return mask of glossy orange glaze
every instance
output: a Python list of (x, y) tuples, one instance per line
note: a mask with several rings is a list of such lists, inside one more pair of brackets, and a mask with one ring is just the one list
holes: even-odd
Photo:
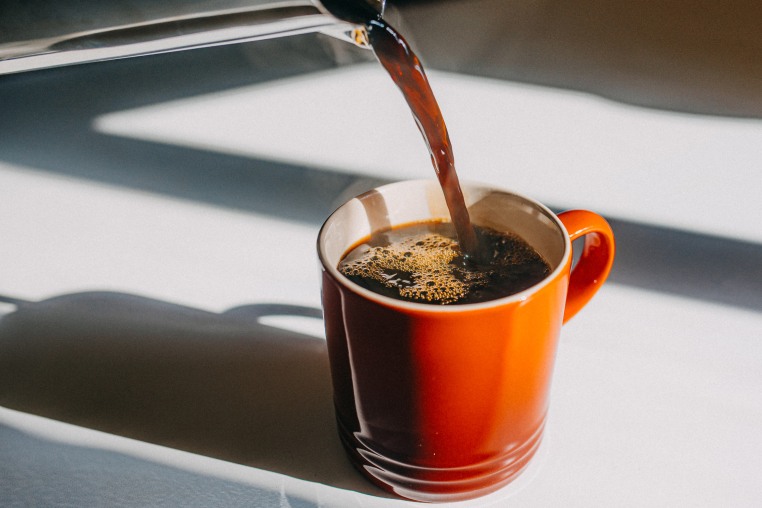
[(590, 300), (606, 279), (612, 267), (615, 253), (615, 244), (613, 232), (609, 224), (601, 217), (595, 213), (584, 210), (572, 210), (561, 213), (558, 217), (564, 225), (572, 241), (585, 235), (585, 241), (583, 251), (579, 261), (572, 274), (564, 314), (564, 322), (568, 321)]
[(557, 341), (562, 323), (581, 309), (605, 279), (613, 261), (614, 243), (612, 231), (602, 218), (590, 212), (572, 211), (559, 216), (572, 239), (585, 234), (589, 239), (574, 272), (570, 273), (571, 255), (564, 255), (562, 266), (549, 279), (517, 296), (486, 306), (451, 306), (447, 312), (433, 311), (426, 305), (399, 305), (395, 300), (369, 299), (348, 282), (323, 269), (323, 304), (340, 437), (355, 466), (375, 483), (402, 496), (423, 501), (447, 501), (470, 498), (495, 490), (512, 480), (526, 466), (540, 443), (546, 414)]

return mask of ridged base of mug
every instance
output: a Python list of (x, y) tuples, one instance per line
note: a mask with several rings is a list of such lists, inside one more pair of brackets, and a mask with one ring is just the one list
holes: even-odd
[(496, 459), (468, 466), (436, 468), (416, 466), (387, 458), (372, 450), (339, 422), (339, 435), (354, 467), (373, 483), (385, 490), (407, 499), (424, 502), (447, 502), (471, 499), (491, 493), (507, 485), (521, 474), (539, 447), (542, 438), (544, 423), (537, 430), (525, 443)]

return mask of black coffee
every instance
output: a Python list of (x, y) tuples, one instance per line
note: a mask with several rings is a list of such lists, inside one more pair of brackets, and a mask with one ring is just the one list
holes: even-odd
[(351, 248), (338, 265), (339, 271), (356, 284), (376, 293), (399, 300), (433, 304), (463, 304), (483, 302), (511, 295), (528, 288), (545, 278), (551, 271), (549, 264), (529, 245), (518, 236), (476, 226), (474, 230), (478, 244), (479, 256), (464, 256), (458, 242), (453, 225), (448, 222), (423, 222), (377, 233), (359, 245)]

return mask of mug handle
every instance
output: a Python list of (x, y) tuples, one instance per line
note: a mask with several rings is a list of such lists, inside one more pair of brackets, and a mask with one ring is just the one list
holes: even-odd
[(615, 249), (615, 242), (613, 232), (607, 221), (597, 214), (584, 210), (570, 210), (558, 214), (572, 241), (584, 236), (584, 246), (581, 256), (572, 270), (569, 283), (563, 321), (565, 323), (580, 311), (600, 288), (608, 276), (613, 264)]

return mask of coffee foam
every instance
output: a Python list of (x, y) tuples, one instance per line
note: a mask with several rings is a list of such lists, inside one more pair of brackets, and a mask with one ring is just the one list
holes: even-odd
[(415, 301), (446, 304), (453, 303), (466, 296), (471, 288), (486, 284), (486, 274), (466, 270), (451, 262), (461, 254), (456, 240), (436, 233), (424, 233), (404, 238), (387, 246), (369, 247), (358, 256), (350, 260), (345, 260), (338, 266), (341, 273), (349, 277), (359, 277), (373, 280), (389, 288), (396, 288), (402, 298)]

